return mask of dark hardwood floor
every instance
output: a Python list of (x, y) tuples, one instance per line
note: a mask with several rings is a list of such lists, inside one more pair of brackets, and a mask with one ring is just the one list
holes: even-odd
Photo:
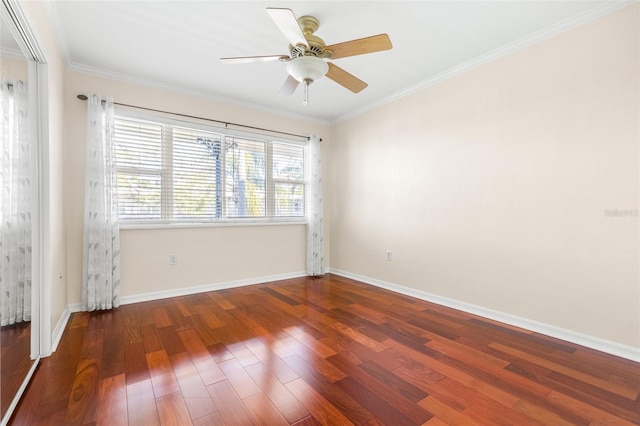
[(5, 413), (32, 366), (33, 362), (30, 358), (31, 336), (31, 322), (28, 321), (0, 327), (0, 382), (1, 386), (0, 395), (0, 413)]
[(332, 275), (321, 278), (302, 278), (124, 306), (112, 311), (73, 314), (56, 353), (43, 360), (12, 419), (12, 425), (72, 425), (76, 424), (135, 425), (257, 425), (363, 424), (367, 425), (580, 424), (605, 425), (640, 424), (640, 364), (621, 358)]

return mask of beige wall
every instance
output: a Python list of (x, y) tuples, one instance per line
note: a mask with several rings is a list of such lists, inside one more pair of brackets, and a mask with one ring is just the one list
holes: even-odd
[[(140, 294), (177, 290), (181, 288), (220, 283), (226, 283), (294, 273), (305, 273), (305, 245), (306, 231), (304, 225), (274, 225), (272, 226), (243, 226), (149, 230), (126, 230), (121, 232), (122, 297), (133, 296)], [(177, 265), (169, 266), (169, 255), (177, 255)]]
[[(202, 285), (241, 281), (302, 272), (305, 268), (305, 225), (273, 225), (167, 229), (121, 230), (121, 296), (132, 296), (161, 291), (176, 290)], [(323, 154), (327, 157), (330, 145), (328, 126), (315, 122), (279, 116), (235, 105), (225, 104), (68, 70), (66, 77), (65, 102), (66, 114), (65, 177), (65, 193), (67, 237), (68, 303), (73, 304), (81, 302), (82, 241), (86, 116), (86, 103), (76, 99), (77, 94), (101, 93), (112, 97), (118, 102), (283, 131), (296, 134), (317, 134), (323, 137)], [(169, 266), (169, 255), (178, 255), (178, 265)], [(325, 263), (329, 264), (328, 242)], [(328, 240), (329, 230), (328, 225), (325, 231)]]
[[(639, 5), (634, 5), (341, 123), (334, 127), (330, 162), (334, 165), (334, 203), (331, 215), (331, 268), (338, 269), (635, 347), (640, 347), (639, 217), (606, 217), (606, 210), (639, 210)], [(393, 262), (385, 261), (385, 250), (393, 250)]]
[(49, 306), (52, 327), (56, 327), (67, 305), (66, 266), (66, 234), (64, 216), (63, 147), (65, 143), (65, 135), (63, 131), (63, 125), (65, 113), (63, 103), (65, 66), (47, 12), (45, 2), (20, 2), (23, 10), (46, 57), (47, 64), (48, 106), (48, 144), (46, 148), (45, 169), (49, 169), (46, 178), (48, 186), (44, 192), (44, 204), (47, 211), (45, 227), (44, 243), (50, 255), (44, 259), (45, 279), (51, 286), (44, 292), (42, 303)]
[(0, 74), (3, 79), (15, 79), (20, 80), (24, 82), (28, 82), (28, 62), (23, 58), (12, 57), (6, 56), (0, 56)]

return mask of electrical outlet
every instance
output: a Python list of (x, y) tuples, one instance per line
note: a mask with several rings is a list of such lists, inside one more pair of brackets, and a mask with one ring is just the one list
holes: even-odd
[(172, 265), (176, 265), (177, 263), (177, 255), (170, 255), (169, 258), (169, 264)]
[(393, 255), (392, 257), (392, 252), (391, 250), (387, 250), (386, 253), (386, 260), (388, 261), (392, 261)]

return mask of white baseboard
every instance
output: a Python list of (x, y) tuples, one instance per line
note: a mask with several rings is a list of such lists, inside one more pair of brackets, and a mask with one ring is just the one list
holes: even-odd
[(55, 352), (60, 341), (62, 337), (63, 333), (66, 328), (67, 323), (70, 318), (71, 313), (74, 312), (69, 304), (64, 310), (52, 334), (52, 338), (51, 353)]
[(302, 277), (306, 276), (306, 271), (259, 277), (219, 283), (208, 284), (197, 286), (139, 294), (130, 296), (125, 296), (121, 298), (121, 304), (123, 305), (162, 299), (181, 296), (206, 292), (233, 288), (264, 283)]
[[(153, 292), (121, 297), (120, 304), (124, 305), (143, 302), (163, 299), (213, 291), (233, 288), (276, 281), (302, 277), (307, 276), (305, 271), (290, 273), (280, 274), (239, 280), (208, 284), (196, 286)], [(69, 314), (82, 311), (82, 307), (80, 303), (68, 305), (67, 310)]]
[(330, 273), (363, 282), (378, 287), (462, 311), (539, 333), (627, 359), (640, 363), (640, 348), (632, 347), (548, 324), (475, 305), (387, 282), (337, 269), (332, 269)]

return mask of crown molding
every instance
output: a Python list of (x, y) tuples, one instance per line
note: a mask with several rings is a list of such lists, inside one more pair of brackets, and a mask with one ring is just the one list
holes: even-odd
[(392, 102), (459, 75), (475, 68), (526, 48), (609, 14), (625, 7), (638, 3), (638, 0), (613, 0), (613, 1), (598, 5), (582, 13), (543, 29), (498, 48), (432, 76), (416, 84), (362, 108), (350, 112), (331, 121), (331, 124), (336, 124), (358, 116)]
[(240, 101), (236, 99), (220, 96), (208, 94), (204, 94), (200, 91), (180, 88), (166, 83), (133, 77), (129, 75), (122, 73), (110, 71), (104, 69), (75, 63), (71, 62), (67, 68), (72, 71), (93, 75), (100, 77), (149, 88), (161, 90), (177, 94), (210, 101), (224, 103), (246, 108), (248, 108), (283, 117), (328, 126), (331, 122), (327, 120), (291, 113), (262, 105), (249, 102)]
[(0, 48), (0, 56), (3, 57), (9, 58), (26, 60), (25, 56), (21, 50), (8, 48), (7, 47), (4, 47)]

